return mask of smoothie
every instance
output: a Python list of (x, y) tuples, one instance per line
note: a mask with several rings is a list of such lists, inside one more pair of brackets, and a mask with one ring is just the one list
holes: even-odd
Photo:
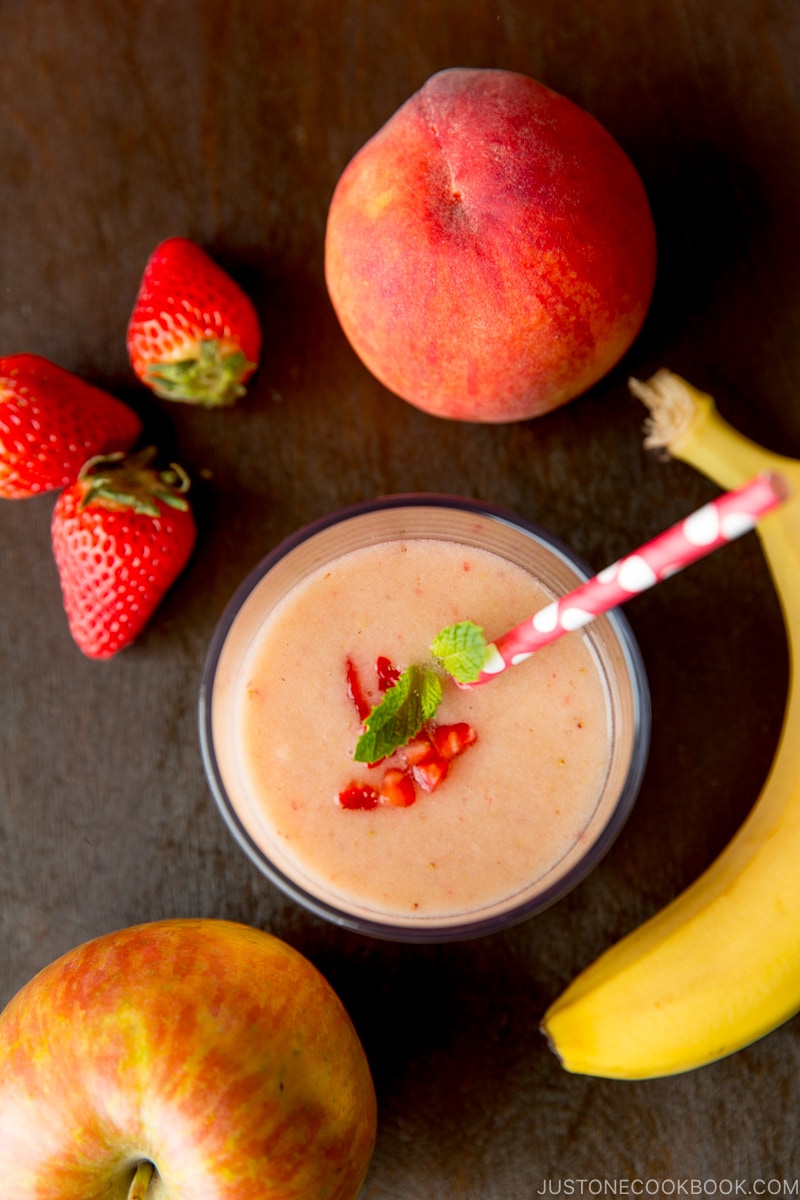
[(387, 766), (407, 770), (403, 750), (376, 767), (353, 761), (353, 749), (364, 725), (353, 699), (351, 672), (371, 705), (380, 702), (382, 682), (377, 664), (388, 659), (399, 671), (414, 663), (433, 664), (430, 643), (442, 627), (470, 618), (492, 639), (547, 604), (557, 593), (531, 570), (485, 547), (443, 537), (400, 536), (351, 548), (307, 569), (292, 587), (232, 620), (213, 684), (212, 721), (214, 750), (231, 815), (244, 834), (282, 876), (306, 894), (359, 920), (414, 931), (479, 925), (525, 907), (572, 872), (608, 828), (628, 763), (620, 764), (620, 686), (601, 645), (582, 631), (566, 636), (488, 685), (464, 690), (443, 674), (443, 698), (434, 723), (471, 729), (474, 739), (449, 765), (446, 777), (431, 793), (418, 787), (407, 807), (382, 802), (366, 810), (342, 807), (340, 796), (351, 785), (373, 790)]

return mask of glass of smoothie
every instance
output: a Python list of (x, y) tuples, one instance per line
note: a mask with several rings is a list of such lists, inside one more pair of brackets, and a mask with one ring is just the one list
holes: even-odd
[[(200, 700), (200, 738), (205, 769), (219, 809), (235, 839), (268, 879), (313, 913), (367, 935), (409, 942), (440, 942), (488, 934), (541, 911), (578, 884), (606, 852), (629, 814), (645, 770), (650, 730), (649, 695), (643, 661), (627, 621), (616, 609), (538, 651), (526, 661), (477, 688), (457, 685), (436, 663), (430, 645), (442, 628), (468, 619), (491, 641), (590, 577), (590, 570), (560, 542), (539, 528), (478, 500), (416, 493), (362, 503), (320, 519), (277, 546), (247, 577), (221, 616), (205, 664)], [(442, 703), (412, 742), (374, 764), (353, 759), (367, 712), (382, 699), (400, 671), (419, 663), (438, 670), (442, 683)]]

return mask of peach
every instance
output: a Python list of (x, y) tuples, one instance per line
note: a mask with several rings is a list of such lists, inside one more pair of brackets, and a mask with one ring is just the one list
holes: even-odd
[(584, 109), (529, 77), (504, 70), (452, 68), (432, 76), (353, 157), (339, 180), (330, 203), (325, 244), (325, 273), (330, 298), (348, 340), (365, 365), (390, 390), (431, 415), (468, 421), (506, 422), (539, 416), (578, 396), (608, 372), (625, 354), (642, 326), (653, 291), (657, 241), (646, 193), (634, 165), (612, 136)]

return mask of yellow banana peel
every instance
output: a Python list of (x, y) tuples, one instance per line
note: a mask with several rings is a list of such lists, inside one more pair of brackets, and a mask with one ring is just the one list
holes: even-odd
[(691, 465), (727, 491), (765, 470), (778, 473), (788, 485), (789, 498), (756, 527), (781, 605), (789, 644), (790, 682), (783, 728), (770, 772), (748, 818), (725, 849), (697, 881), (662, 910), (600, 956), (576, 978), (546, 1012), (541, 1026), (564, 1067), (571, 1072), (621, 1079), (643, 1079), (682, 1073), (727, 1056), (772, 1031), (800, 1010), (800, 680), (796, 668), (800, 661), (800, 462), (768, 451), (743, 436), (721, 417), (712, 399), (665, 369), (645, 383), (631, 380), (631, 389), (650, 409), (647, 443)]

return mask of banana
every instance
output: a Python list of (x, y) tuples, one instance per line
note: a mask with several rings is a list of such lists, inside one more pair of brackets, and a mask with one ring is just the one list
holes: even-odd
[(748, 819), (710, 867), (675, 900), (600, 956), (575, 979), (545, 1013), (541, 1028), (567, 1071), (621, 1079), (643, 1079), (682, 1073), (730, 1055), (778, 1027), (800, 1008), (800, 675), (800, 462), (768, 451), (741, 435), (720, 416), (712, 399), (669, 371), (660, 371), (646, 383), (631, 380), (631, 390), (650, 408), (646, 446), (662, 448), (705, 474), (725, 490), (737, 487), (761, 471), (775, 471), (787, 483), (789, 498), (756, 527), (785, 619), (790, 661), (789, 693), (782, 731), (770, 771)]

